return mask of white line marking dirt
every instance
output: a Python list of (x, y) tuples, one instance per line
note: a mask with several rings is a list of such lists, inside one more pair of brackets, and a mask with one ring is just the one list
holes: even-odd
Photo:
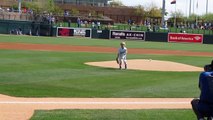
[(27, 120), (31, 118), (35, 110), (46, 110), (65, 109), (191, 109), (190, 100), (191, 102), (192, 98), (19, 98), (2, 95), (0, 95), (0, 116), (1, 120)]
[(145, 105), (143, 104), (147, 105), (146, 104), (154, 105), (158, 105), (162, 104), (165, 105), (174, 104), (172, 105), (181, 104), (186, 104), (186, 105), (190, 103), (186, 102), (17, 102), (19, 101), (14, 102), (8, 101), (9, 102), (5, 101), (1, 101), (3, 102), (0, 102), (0, 104), (75, 104), (73, 105), (77, 104), (81, 104), (96, 105), (102, 104), (111, 105), (128, 105), (126, 104), (131, 105)]

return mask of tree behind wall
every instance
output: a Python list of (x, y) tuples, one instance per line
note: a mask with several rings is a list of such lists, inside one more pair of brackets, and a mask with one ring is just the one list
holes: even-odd
[(145, 10), (144, 6), (140, 5), (139, 5), (135, 7), (136, 11), (135, 9), (135, 14), (139, 16), (144, 16), (145, 14)]
[(196, 20), (199, 16), (195, 14), (192, 14), (188, 17), (187, 22), (194, 23), (196, 22)]
[(202, 16), (202, 17), (205, 23), (206, 22), (213, 22), (213, 13), (209, 13)]
[(125, 5), (119, 0), (112, 0), (110, 3), (111, 8), (112, 7), (116, 7), (123, 6)]
[(61, 14), (63, 13), (62, 9), (55, 5), (54, 0), (34, 0), (31, 2), (24, 2), (24, 4), (26, 7), (27, 8), (32, 9), (35, 15), (36, 14), (40, 14), (44, 12), (50, 13), (53, 14), (58, 14), (56, 15)]
[(175, 18), (178, 25), (179, 22), (180, 23), (184, 23), (185, 22), (184, 19), (184, 15), (181, 10), (178, 10), (174, 12), (171, 12), (171, 18), (173, 22)]

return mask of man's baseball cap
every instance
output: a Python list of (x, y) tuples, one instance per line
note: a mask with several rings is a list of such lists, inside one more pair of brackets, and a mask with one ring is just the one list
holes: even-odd
[(205, 71), (213, 71), (213, 59), (211, 63), (212, 64), (205, 65), (204, 68)]
[(212, 68), (213, 66), (213, 61), (212, 59), (211, 66)]

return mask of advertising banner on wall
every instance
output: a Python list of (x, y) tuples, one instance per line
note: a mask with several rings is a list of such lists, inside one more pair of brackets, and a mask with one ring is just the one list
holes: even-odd
[(71, 36), (69, 37), (73, 36), (86, 37), (91, 37), (92, 31), (91, 33), (91, 29), (87, 28), (76, 28), (62, 27), (58, 27), (57, 30), (57, 36), (68, 36), (66, 37)]
[(73, 33), (74, 35), (74, 30), (69, 28), (57, 28), (57, 35), (55, 36), (74, 36)]
[(179, 33), (169, 33), (168, 36), (168, 42), (173, 42), (188, 43), (203, 43), (203, 35), (201, 34), (193, 34)]
[(145, 32), (141, 31), (129, 31), (115, 30), (111, 30), (110, 33), (110, 38), (113, 39), (125, 39), (140, 40), (145, 40)]

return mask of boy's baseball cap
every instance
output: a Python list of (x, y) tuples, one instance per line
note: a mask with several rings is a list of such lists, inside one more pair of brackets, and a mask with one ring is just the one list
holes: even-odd
[(126, 45), (126, 43), (124, 42), (119, 43), (122, 45)]

